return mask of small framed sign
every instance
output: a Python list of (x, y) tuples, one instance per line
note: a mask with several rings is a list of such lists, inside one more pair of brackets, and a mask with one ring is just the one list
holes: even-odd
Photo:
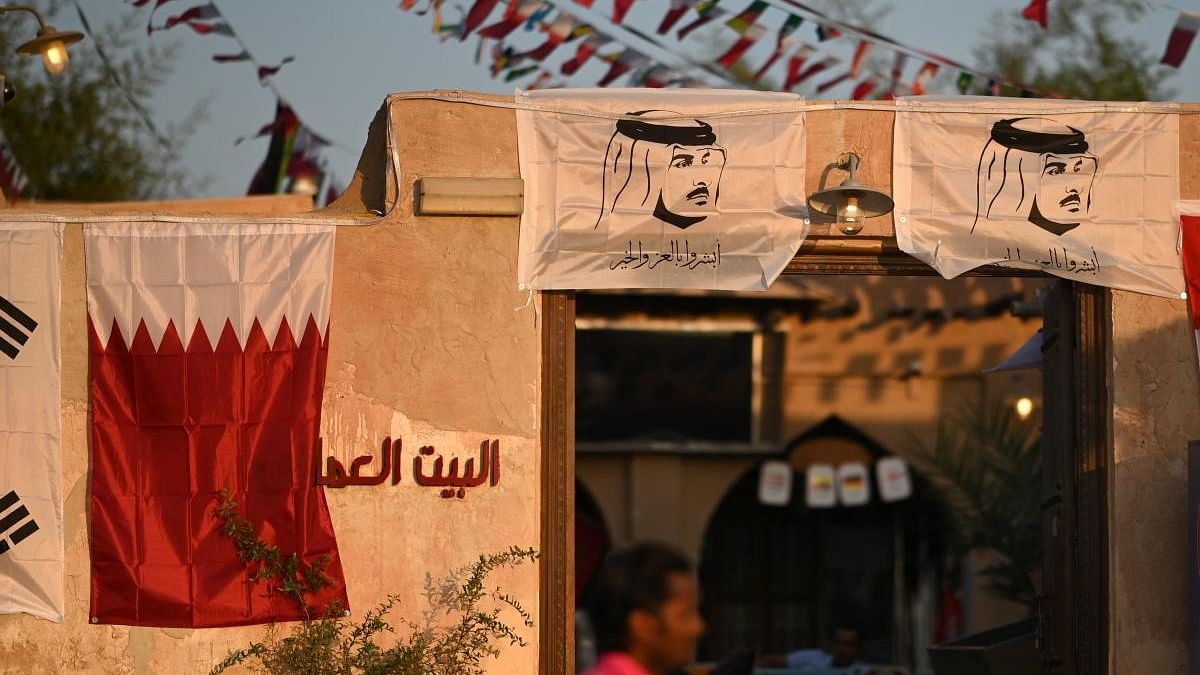
[(837, 478), (839, 498), (843, 506), (859, 506), (867, 504), (870, 500), (870, 490), (868, 474), (865, 464), (858, 462), (853, 462), (840, 465), (837, 470)]
[(830, 508), (836, 505), (837, 500), (836, 489), (836, 476), (834, 466), (827, 464), (812, 464), (807, 470), (807, 479), (806, 504), (811, 508)]
[(885, 502), (894, 502), (909, 498), (912, 494), (912, 483), (906, 462), (898, 457), (887, 457), (878, 461), (875, 466), (877, 484), (881, 500)]
[(777, 460), (765, 461), (760, 467), (759, 488), (758, 496), (761, 503), (766, 505), (781, 506), (787, 505), (791, 501), (793, 481), (793, 471), (789, 462)]

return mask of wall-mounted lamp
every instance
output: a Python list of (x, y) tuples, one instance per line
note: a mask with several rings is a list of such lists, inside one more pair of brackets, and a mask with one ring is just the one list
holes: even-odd
[(72, 31), (60, 31), (47, 23), (42, 15), (36, 8), (25, 5), (0, 5), (0, 15), (17, 11), (32, 13), (39, 22), (39, 29), (36, 37), (19, 46), (16, 51), (19, 55), (28, 56), (41, 55), (46, 70), (52, 75), (61, 75), (66, 69), (69, 61), (68, 46), (83, 40), (85, 36), (81, 33)]
[[(894, 204), (892, 199), (882, 191), (866, 186), (857, 180), (856, 173), (861, 160), (857, 154), (851, 152), (842, 155), (837, 161), (827, 165), (822, 174), (818, 191), (808, 197), (808, 205), (810, 209), (836, 218), (838, 227), (843, 234), (852, 235), (859, 233), (863, 228), (863, 219), (884, 215), (892, 211)], [(849, 175), (838, 187), (826, 189), (825, 185), (829, 172), (833, 169), (848, 171)]]

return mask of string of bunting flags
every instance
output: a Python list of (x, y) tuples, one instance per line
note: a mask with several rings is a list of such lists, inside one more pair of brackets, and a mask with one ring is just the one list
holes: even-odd
[[(728, 77), (684, 56), (672, 55), (668, 49), (648, 36), (632, 32), (627, 26), (601, 32), (569, 12), (560, 9), (554, 19), (543, 22), (540, 28), (548, 37), (543, 44), (530, 50), (518, 50), (504, 41), (523, 23), (508, 18), (483, 27), (478, 33), (480, 40), (493, 39), (498, 41), (491, 50), (493, 77), (503, 73), (506, 81), (513, 81), (536, 72), (533, 83), (525, 88), (549, 88), (561, 85), (553, 73), (543, 67), (544, 60), (559, 46), (583, 38), (574, 55), (561, 64), (560, 73), (565, 76), (572, 76), (592, 58), (608, 63), (608, 69), (601, 81), (605, 87), (632, 70), (634, 79), (645, 86), (658, 87), (674, 86), (703, 87), (710, 83), (729, 83)], [(527, 31), (533, 30), (536, 18), (551, 4), (533, 1), (516, 6), (517, 17), (528, 16), (524, 24)], [(444, 26), (443, 34), (458, 35), (461, 40), (470, 35), (464, 31), (473, 24), (465, 21), (457, 32)], [(674, 57), (676, 65), (667, 65), (648, 53), (647, 48), (660, 51), (667, 57)], [(605, 53), (612, 46), (619, 47), (617, 51)]]
[(29, 180), (1, 130), (0, 133), (0, 190), (9, 202), (15, 202), (29, 186)]
[(1181, 11), (1171, 33), (1160, 63), (1178, 69), (1182, 64), (1200, 27), (1200, 12)]
[[(1183, 10), (1173, 6), (1154, 3), (1145, 3), (1146, 8), (1161, 10), (1171, 9), (1180, 12), (1170, 35), (1160, 63), (1177, 69), (1181, 66), (1200, 27), (1200, 12)], [(1022, 11), (1022, 18), (1037, 23), (1043, 30), (1049, 27), (1049, 0), (1032, 0)]]
[[(706, 25), (722, 22), (739, 36), (707, 64), (684, 58), (692, 67), (717, 76), (731, 87), (744, 84), (729, 72), (763, 38), (772, 34), (776, 41), (765, 61), (753, 71), (751, 81), (757, 85), (786, 56), (785, 76), (772, 88), (791, 92), (804, 83), (813, 81), (816, 93), (824, 93), (845, 82), (855, 81), (850, 98), (893, 98), (899, 95), (924, 93), (943, 66), (960, 71), (956, 84), (964, 94), (978, 77), (988, 79), (987, 93), (999, 94), (1003, 86), (1011, 87), (1026, 96), (1062, 96), (977, 71), (945, 57), (912, 48), (877, 32), (836, 19), (795, 0), (753, 0), (736, 15), (720, 5), (720, 0), (672, 0), (655, 32), (661, 37), (673, 32), (682, 41)], [(415, 14), (434, 16), (434, 31), (443, 42), (455, 38), (463, 42), (474, 33), (481, 40), (476, 59), (483, 53), (484, 40), (497, 40), (491, 51), (491, 74), (510, 83), (532, 75), (526, 89), (564, 86), (561, 78), (573, 76), (588, 59), (596, 58), (610, 65), (597, 84), (604, 88), (629, 73), (629, 85), (655, 87), (702, 85), (696, 77), (662, 63), (617, 34), (618, 27), (659, 49), (678, 56), (677, 51), (647, 35), (620, 23), (628, 13), (628, 0), (614, 0), (612, 23), (602, 30), (546, 0), (509, 0), (502, 8), (498, 22), (483, 24), (501, 6), (500, 0), (476, 0), (458, 23), (442, 22), (441, 9), (444, 0), (432, 0)], [(844, 37), (858, 40), (846, 69), (824, 80), (813, 79), (844, 61), (799, 38), (798, 30), (807, 19), (814, 24), (818, 44)], [(518, 50), (505, 42), (522, 25), (527, 33), (535, 29), (547, 34), (547, 41), (532, 50)], [(559, 46), (582, 38), (574, 56), (562, 63), (557, 74), (541, 63)], [(876, 46), (894, 52), (890, 74), (873, 73), (868, 57)], [(910, 83), (902, 79), (910, 58), (920, 63)], [(767, 12), (785, 14), (774, 27), (761, 19)], [(590, 10), (595, 0), (577, 0), (576, 4)], [(400, 8), (415, 10), (416, 0), (406, 0)]]
[(131, 0), (130, 4), (137, 8), (152, 5), (147, 21), (147, 36), (183, 25), (200, 35), (213, 35), (231, 38), (238, 44), (239, 51), (214, 54), (211, 59), (218, 64), (248, 63), (253, 66), (260, 85), (269, 88), (276, 98), (275, 118), (261, 127), (253, 135), (236, 138), (235, 145), (254, 138), (270, 137), (267, 155), (252, 178), (247, 194), (274, 194), (288, 192), (312, 194), (318, 207), (334, 202), (340, 192), (340, 183), (322, 154), (332, 143), (306, 125), (274, 83), (273, 78), (284, 66), (296, 60), (292, 54), (271, 65), (258, 60), (227, 17), (213, 1), (192, 6), (156, 24), (155, 19), (159, 8), (176, 0)]
[[(607, 25), (583, 22), (577, 14), (547, 0), (506, 0), (475, 0), (457, 23), (442, 21), (443, 0), (430, 0), (424, 8), (416, 10), (417, 0), (404, 0), (400, 8), (433, 17), (434, 31), (442, 42), (478, 36), (477, 63), (489, 52), (491, 75), (512, 83), (527, 78), (524, 89), (560, 88), (592, 58), (609, 65), (596, 84), (607, 88), (627, 75), (627, 86), (662, 87), (704, 87), (713, 75), (724, 85), (740, 87), (746, 84), (746, 75), (734, 75), (734, 69), (763, 38), (774, 37), (774, 44), (763, 62), (751, 70), (750, 84), (790, 92), (807, 83), (820, 95), (849, 82), (851, 100), (925, 94), (941, 71), (958, 73), (952, 82), (960, 94), (973, 93), (977, 82), (985, 83), (980, 94), (999, 95), (1007, 89), (1023, 97), (1066, 98), (1061, 94), (974, 69), (942, 55), (912, 47), (876, 31), (832, 17), (798, 0), (754, 0), (736, 13), (720, 5), (721, 0), (671, 0), (652, 36), (622, 23), (636, 0), (614, 0)], [(716, 47), (711, 57), (700, 62), (659, 41), (673, 32), (681, 42), (703, 27), (723, 23), (738, 35), (732, 44), (707, 40)], [(1200, 15), (1182, 11), (1162, 62), (1179, 67), (1200, 24)], [(518, 49), (508, 42), (522, 26), (525, 32), (544, 32), (547, 40), (533, 49)], [(855, 41), (849, 62), (821, 48), (823, 44), (840, 38)], [(578, 41), (574, 55), (562, 62), (556, 72), (544, 62), (560, 46)], [(1023, 14), (1042, 25), (1048, 16), (1047, 0), (1034, 0)], [(869, 57), (884, 51), (891, 54), (889, 72), (879, 73)], [(806, 20), (815, 26), (816, 45), (806, 42), (797, 33)], [(646, 47), (660, 49), (680, 62), (673, 65), (651, 55)], [(775, 83), (764, 79), (782, 60), (786, 64)], [(575, 4), (591, 13), (595, 0), (575, 0)], [(917, 65), (906, 80), (910, 62)], [(499, 10), (498, 21), (486, 23)], [(497, 41), (488, 51), (485, 42)]]

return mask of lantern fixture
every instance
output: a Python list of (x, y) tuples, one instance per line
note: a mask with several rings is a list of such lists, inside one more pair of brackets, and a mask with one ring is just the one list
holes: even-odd
[[(811, 210), (836, 218), (839, 231), (846, 235), (857, 235), (862, 229), (866, 218), (884, 215), (892, 211), (895, 203), (886, 193), (862, 184), (857, 178), (857, 170), (861, 160), (856, 153), (850, 152), (840, 156), (838, 160), (826, 166), (822, 174), (818, 191), (808, 197), (808, 205)], [(849, 176), (837, 187), (826, 189), (825, 183), (829, 173), (833, 168), (849, 172)]]
[(40, 11), (33, 7), (25, 5), (0, 5), (0, 15), (16, 11), (32, 13), (39, 22), (39, 29), (35, 38), (24, 43), (15, 50), (17, 54), (25, 56), (41, 55), (46, 70), (52, 75), (57, 76), (65, 72), (69, 61), (68, 46), (83, 40), (85, 36), (81, 33), (73, 31), (60, 31), (46, 22)]

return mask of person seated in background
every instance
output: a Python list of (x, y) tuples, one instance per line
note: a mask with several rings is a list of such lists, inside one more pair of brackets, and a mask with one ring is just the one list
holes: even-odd
[(589, 591), (587, 607), (595, 635), (598, 663), (585, 675), (669, 675), (693, 662), (698, 641), (706, 629), (699, 612), (699, 584), (691, 564), (684, 555), (664, 545), (645, 543), (611, 552), (602, 564)]
[(863, 673), (868, 666), (858, 661), (861, 642), (861, 631), (854, 625), (846, 621), (836, 624), (830, 651), (815, 649), (796, 650), (785, 654), (764, 657), (761, 662), (762, 666), (783, 667), (802, 671), (808, 669), (826, 671), (843, 671), (849, 674)]

